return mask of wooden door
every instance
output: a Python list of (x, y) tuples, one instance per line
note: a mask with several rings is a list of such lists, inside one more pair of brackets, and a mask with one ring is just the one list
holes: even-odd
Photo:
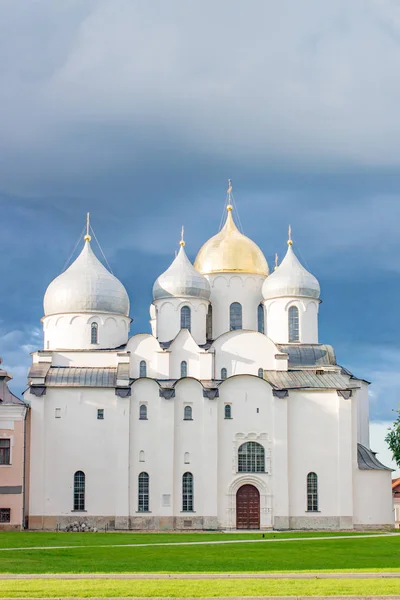
[(236, 525), (237, 529), (260, 529), (260, 497), (258, 489), (252, 485), (247, 484), (240, 487), (236, 495)]

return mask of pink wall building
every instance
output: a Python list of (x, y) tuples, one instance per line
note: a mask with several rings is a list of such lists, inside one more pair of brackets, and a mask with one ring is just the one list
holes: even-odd
[(27, 519), (26, 508), (28, 504), (28, 485), (27, 478), (29, 462), (29, 407), (21, 400), (11, 393), (8, 387), (8, 382), (12, 377), (0, 367), (0, 530), (9, 529), (19, 529), (24, 527)]

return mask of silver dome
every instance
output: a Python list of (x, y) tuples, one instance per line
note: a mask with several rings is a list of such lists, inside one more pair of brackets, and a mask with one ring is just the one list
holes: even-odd
[(320, 295), (320, 288), (318, 280), (302, 266), (294, 253), (291, 245), (289, 245), (287, 253), (279, 267), (269, 276), (265, 279), (262, 289), (262, 293), (265, 300), (273, 298), (289, 296), (293, 297), (309, 297), (318, 299)]
[(69, 268), (52, 281), (46, 291), (44, 299), (44, 308), (45, 316), (67, 313), (87, 313), (104, 312), (128, 316), (130, 307), (129, 298), (124, 286), (115, 276), (111, 274), (97, 258), (91, 249), (89, 241), (86, 241), (82, 252)]
[(179, 252), (169, 268), (155, 281), (153, 288), (153, 296), (154, 300), (172, 297), (193, 297), (208, 300), (210, 296), (210, 286), (208, 280), (195, 269), (187, 257), (182, 244)]

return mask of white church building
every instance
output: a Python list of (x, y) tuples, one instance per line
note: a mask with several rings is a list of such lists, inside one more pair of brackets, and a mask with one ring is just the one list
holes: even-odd
[(192, 529), (343, 529), (393, 527), (391, 471), (379, 462), (369, 447), (368, 384), (337, 364), (333, 347), (318, 343), (319, 281), (298, 262), (289, 236), (287, 255), (271, 274), (261, 248), (237, 229), (229, 202), (224, 227), (201, 247), (193, 266), (186, 255), (182, 238), (179, 252), (169, 268), (154, 282), (150, 319), (151, 333), (137, 333), (130, 337), (130, 300), (122, 283), (95, 257), (88, 228), (80, 256), (49, 285), (44, 298), (44, 348), (34, 353), (25, 400), (31, 405), (31, 439), (29, 528), (54, 529), (79, 521), (101, 528), (153, 530)]

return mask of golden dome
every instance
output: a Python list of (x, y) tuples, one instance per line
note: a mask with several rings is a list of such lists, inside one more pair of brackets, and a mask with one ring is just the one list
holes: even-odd
[(232, 216), (232, 207), (229, 203), (227, 207), (227, 218), (224, 226), (219, 233), (214, 236), (203, 245), (198, 254), (195, 261), (194, 266), (200, 273), (205, 274), (224, 272), (229, 272), (252, 273), (267, 276), (269, 273), (268, 264), (261, 250), (257, 244), (241, 233), (237, 228)]

